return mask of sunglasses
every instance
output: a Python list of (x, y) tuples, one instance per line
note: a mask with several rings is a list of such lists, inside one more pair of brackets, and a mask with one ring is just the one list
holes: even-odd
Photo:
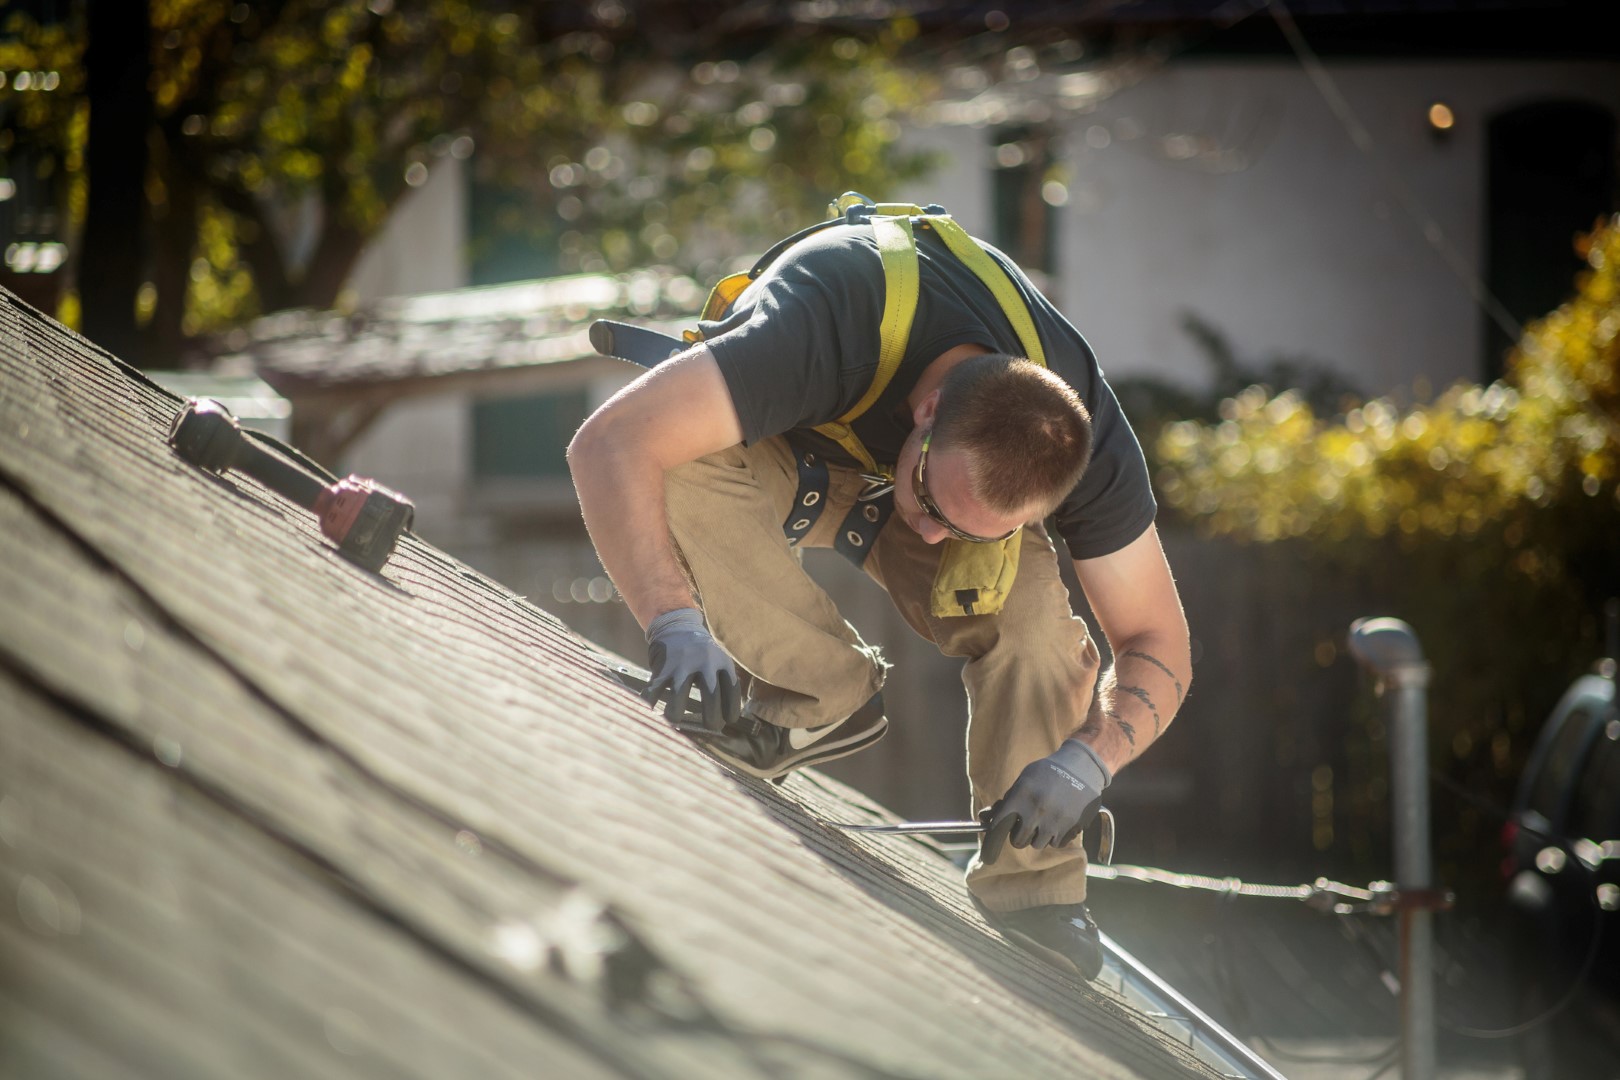
[(1018, 532), (1018, 526), (998, 537), (985, 537), (972, 534), (957, 527), (946, 518), (928, 493), (926, 482), (926, 465), (931, 437), (931, 430), (923, 436), (919, 458), (912, 479), (913, 494), (918, 504), (926, 515), (956, 538), (971, 543), (985, 544), (1003, 542)]

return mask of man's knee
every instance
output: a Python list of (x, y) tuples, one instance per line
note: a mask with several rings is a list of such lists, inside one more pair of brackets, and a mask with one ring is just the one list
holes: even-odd
[(997, 617), (998, 625), (981, 659), (1012, 663), (1031, 671), (1073, 669), (1077, 674), (1095, 670), (1098, 665), (1098, 653), (1084, 621), (1067, 613), (1034, 618), (1005, 614)]

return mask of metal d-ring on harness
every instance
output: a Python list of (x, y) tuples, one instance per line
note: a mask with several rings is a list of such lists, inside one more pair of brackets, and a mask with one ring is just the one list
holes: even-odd
[[(894, 482), (891, 478), (873, 474), (862, 474), (864, 486), (854, 505), (841, 521), (833, 548), (860, 567), (894, 510), (893, 492)], [(792, 508), (782, 524), (789, 546), (797, 546), (813, 529), (826, 505), (830, 481), (828, 465), (813, 451), (800, 451), (797, 456), (798, 485)]]

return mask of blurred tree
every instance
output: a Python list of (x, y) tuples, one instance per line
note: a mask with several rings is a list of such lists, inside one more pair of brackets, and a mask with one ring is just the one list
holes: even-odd
[[(1435, 669), (1431, 726), (1437, 767), (1504, 804), (1541, 721), (1569, 680), (1599, 655), (1598, 611), (1605, 597), (1620, 595), (1620, 223), (1617, 217), (1584, 239), (1580, 251), (1587, 264), (1572, 300), (1528, 328), (1510, 357), (1506, 378), (1488, 386), (1456, 384), (1430, 403), (1401, 411), (1388, 400), (1372, 400), (1331, 421), (1321, 420), (1298, 392), (1252, 387), (1221, 403), (1219, 422), (1187, 421), (1166, 425), (1156, 444), (1157, 484), (1165, 502), (1209, 534), (1289, 547), (1321, 574), (1350, 576), (1419, 631)], [(1494, 824), (1466, 809), (1437, 818), (1461, 823), (1438, 837), (1440, 853), (1462, 865), (1494, 850), (1486, 835)], [(1378, 803), (1352, 791), (1342, 805)]]
[(1257, 358), (1241, 356), (1223, 331), (1195, 312), (1184, 311), (1181, 318), (1182, 329), (1195, 341), (1208, 367), (1210, 379), (1208, 386), (1194, 390), (1182, 383), (1147, 375), (1126, 375), (1109, 381), (1139, 437), (1146, 442), (1155, 439), (1166, 423), (1182, 420), (1219, 420), (1221, 403), (1253, 385), (1288, 387), (1316, 412), (1331, 413), (1344, 408), (1359, 395), (1353, 384), (1322, 363), (1305, 356), (1275, 354)]
[(136, 319), (136, 297), (143, 279), (143, 191), (148, 162), (146, 133), (151, 121), (150, 71), (148, 33), (150, 19), (147, 0), (91, 0), (88, 11), (88, 29), (84, 63), (91, 122), (84, 157), (90, 182), (83, 235), (83, 245), (99, 257), (80, 264), (80, 295), (89, 301), (82, 327), (86, 335), (117, 354), (137, 363), (140, 350)]
[[(693, 267), (818, 216), (828, 194), (851, 186), (879, 193), (923, 168), (922, 157), (896, 153), (897, 115), (922, 100), (927, 86), (893, 59), (916, 26), (903, 18), (859, 39), (773, 19), (751, 23), (748, 9), (660, 0), (600, 0), (592, 4), (448, 0), (151, 0), (151, 164), (143, 189), (154, 242), (140, 296), (150, 359), (174, 363), (185, 339), (264, 312), (298, 306), (333, 307), (368, 238), (440, 159), (465, 159), (478, 147), (480, 169), (533, 193), (532, 212), (566, 223), (564, 262), (620, 270), (652, 259)], [(42, 25), (15, 11), (7, 20), (0, 64), (62, 71), (59, 91), (25, 101), (8, 85), (0, 98), (12, 125), (70, 173), (64, 196), (75, 227), (85, 220), (83, 27)], [(108, 253), (79, 245), (79, 278)]]

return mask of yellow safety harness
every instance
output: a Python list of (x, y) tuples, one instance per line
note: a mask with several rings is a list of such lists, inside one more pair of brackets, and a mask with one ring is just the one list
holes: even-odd
[[(932, 230), (950, 250), (989, 289), (1014, 329), (1028, 359), (1045, 366), (1046, 360), (1039, 333), (1020, 292), (1005, 271), (941, 206), (875, 202), (851, 191), (829, 205), (829, 219), (782, 240), (748, 271), (727, 276), (715, 285), (701, 313), (704, 321), (722, 320), (748, 285), (788, 249), (823, 228), (842, 223), (870, 223), (883, 265), (885, 288), (877, 372), (863, 396), (836, 420), (816, 426), (813, 430), (836, 443), (860, 463), (869, 475), (893, 483), (895, 467), (877, 462), (850, 426), (879, 399), (902, 364), (921, 287), (914, 229)], [(931, 608), (936, 616), (991, 614), (1001, 609), (1016, 577), (1022, 529), (1005, 540), (987, 544), (948, 539), (932, 591)], [(841, 529), (840, 549), (860, 564), (892, 506), (879, 515), (872, 507), (857, 506)], [(819, 475), (824, 495), (826, 467), (809, 454), (800, 461), (801, 505), (818, 508), (822, 493), (809, 502), (804, 487)], [(792, 544), (808, 530), (816, 515), (803, 515), (797, 506), (784, 527)], [(688, 329), (683, 336), (691, 343), (701, 339), (700, 332)]]

